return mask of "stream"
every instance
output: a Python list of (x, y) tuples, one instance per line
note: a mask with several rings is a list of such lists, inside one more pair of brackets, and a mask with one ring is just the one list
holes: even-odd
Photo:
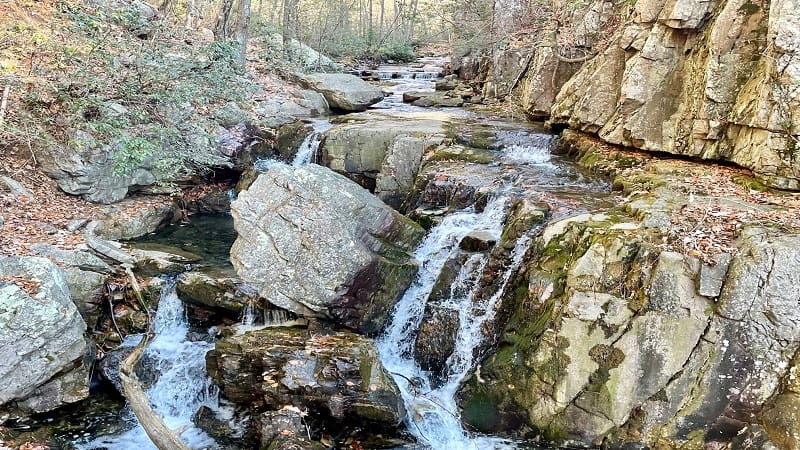
[[(489, 253), (474, 253), (466, 260), (450, 289), (450, 296), (440, 304), (457, 314), (458, 324), (455, 349), (447, 361), (445, 374), (437, 381), (414, 360), (414, 345), (429, 296), (445, 264), (458, 250), (459, 242), (469, 233), (480, 232), (499, 241), (513, 199), (547, 196), (564, 207), (560, 214), (573, 214), (601, 209), (608, 205), (609, 183), (583, 172), (570, 162), (551, 153), (557, 137), (535, 124), (488, 118), (461, 108), (445, 109), (415, 107), (402, 102), (402, 93), (412, 90), (433, 90), (433, 81), (440, 75), (442, 59), (425, 60), (422, 67), (382, 66), (379, 70), (381, 83), (393, 93), (360, 117), (444, 117), (469, 134), (490, 133), (496, 141), (489, 152), (495, 160), (482, 169), (493, 188), (486, 206), (477, 211), (472, 207), (446, 214), (429, 231), (413, 256), (422, 263), (412, 283), (395, 307), (389, 324), (376, 341), (381, 361), (399, 387), (407, 410), (406, 427), (420, 445), (434, 449), (503, 449), (534, 445), (470, 433), (462, 425), (456, 399), (457, 391), (466, 377), (474, 370), (483, 354), (475, 350), (485, 345), (484, 326), (493, 319), (508, 282), (518, 270), (537, 228), (521, 235), (514, 244), (491, 295), (479, 295), (479, 282), (490, 258)], [(232, 410), (219, 407), (218, 390), (206, 375), (204, 354), (213, 347), (215, 330), (190, 330), (184, 305), (175, 293), (175, 277), (164, 279), (155, 322), (156, 336), (145, 355), (157, 376), (148, 392), (155, 410), (162, 414), (171, 428), (180, 430), (182, 439), (192, 448), (222, 448), (212, 438), (194, 425), (192, 417), (199, 407), (205, 406), (217, 412), (218, 417), (231, 419)], [(231, 217), (197, 217), (189, 227), (170, 227), (141, 240), (143, 244), (156, 245), (167, 244), (200, 254), (204, 264), (231, 272), (227, 254), (234, 235)], [(140, 450), (154, 448), (130, 410), (125, 406), (115, 418), (123, 424), (109, 433), (73, 439), (74, 448)], [(297, 167), (318, 161), (320, 144), (333, 123), (325, 117), (307, 121), (312, 130), (300, 146), (290, 165)], [(238, 333), (284, 321), (286, 317), (261, 316), (249, 306), (245, 311), (238, 327)], [(253, 167), (264, 172), (276, 164), (288, 164), (273, 160), (258, 160)], [(130, 336), (122, 345), (133, 348), (139, 340)]]

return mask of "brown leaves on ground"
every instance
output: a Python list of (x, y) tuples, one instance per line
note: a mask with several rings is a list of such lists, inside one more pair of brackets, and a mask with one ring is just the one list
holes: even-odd
[[(6, 153), (0, 153), (0, 175), (6, 175), (21, 183), (33, 196), (33, 201), (21, 196), (17, 196), (6, 190), (0, 188), (0, 214), (4, 221), (0, 229), (0, 256), (19, 255), (24, 256), (33, 254), (29, 247), (33, 243), (47, 243), (63, 249), (73, 249), (84, 241), (81, 229), (71, 233), (66, 227), (74, 220), (83, 219), (95, 220), (105, 217), (104, 206), (91, 203), (79, 197), (67, 194), (59, 189), (56, 182), (37, 168), (32, 157), (26, 151), (14, 151), (8, 148)], [(142, 196), (125, 203), (114, 215), (118, 219), (137, 216), (149, 207), (171, 201), (167, 196)]]
[(735, 241), (741, 229), (746, 226), (760, 226), (788, 233), (800, 232), (800, 194), (766, 188), (755, 180), (751, 172), (745, 169), (680, 160), (668, 160), (652, 158), (642, 164), (624, 171), (624, 178), (653, 173), (663, 173), (666, 166), (669, 173), (664, 175), (670, 189), (685, 196), (687, 203), (674, 212), (666, 233), (669, 241), (663, 246), (708, 261), (715, 254), (723, 252), (733, 254), (737, 251)]
[(2, 276), (0, 279), (0, 284), (7, 283), (7, 282), (12, 283), (16, 285), (22, 290), (29, 294), (30, 296), (34, 296), (38, 292), (40, 283), (36, 280), (32, 280), (28, 278), (21, 276)]
[(55, 182), (36, 168), (32, 158), (6, 153), (0, 156), (0, 174), (8, 176), (19, 182), (33, 195), (34, 199), (30, 200), (24, 197), (18, 197), (7, 191), (0, 190), (0, 214), (4, 219), (0, 232), (0, 256), (32, 254), (28, 247), (31, 243), (44, 242), (66, 249), (71, 249), (84, 241), (80, 234), (70, 232), (65, 228), (73, 220), (99, 216), (99, 207), (80, 198), (69, 195), (59, 190)]

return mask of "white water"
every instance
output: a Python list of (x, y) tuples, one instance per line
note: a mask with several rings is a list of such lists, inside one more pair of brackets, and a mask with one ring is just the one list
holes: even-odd
[(515, 144), (504, 147), (502, 157), (504, 162), (508, 163), (532, 165), (544, 166), (554, 168), (556, 167), (551, 161), (551, 155), (549, 150), (549, 146), (539, 145), (524, 145)]
[(235, 325), (236, 334), (243, 334), (250, 331), (258, 330), (270, 327), (285, 326), (290, 326), (301, 323), (289, 315), (289, 311), (278, 309), (265, 309), (259, 312), (253, 303), (248, 303), (243, 310), (239, 323)]
[(406, 419), (408, 429), (423, 443), (436, 450), (441, 449), (455, 450), (462, 449), (513, 448), (513, 443), (495, 438), (471, 435), (462, 428), (455, 397), (456, 392), (464, 377), (474, 368), (473, 350), (484, 339), (481, 330), (484, 323), (494, 317), (496, 306), (509, 279), (518, 266), (529, 244), (529, 238), (521, 238), (514, 250), (511, 263), (504, 274), (497, 291), (491, 298), (479, 302), (474, 298), (477, 282), (488, 258), (480, 255), (470, 258), (451, 289), (451, 298), (444, 304), (458, 312), (460, 324), (454, 352), (447, 361), (448, 373), (442, 386), (434, 389), (428, 374), (417, 365), (413, 358), (414, 341), (423, 315), (428, 297), (443, 266), (462, 238), (473, 230), (487, 231), (499, 239), (505, 217), (506, 198), (501, 196), (491, 201), (482, 213), (467, 211), (458, 212), (445, 217), (441, 224), (431, 230), (415, 253), (415, 257), (423, 263), (414, 281), (397, 305), (385, 334), (377, 342), (381, 361), (400, 387), (408, 412)]
[[(212, 438), (192, 424), (192, 416), (202, 405), (216, 409), (218, 405), (218, 389), (206, 374), (205, 355), (214, 345), (204, 341), (189, 341), (188, 336), (189, 330), (183, 304), (175, 292), (176, 280), (167, 280), (163, 286), (154, 325), (155, 337), (146, 349), (145, 358), (150, 360), (159, 375), (157, 380), (147, 393), (156, 412), (162, 415), (167, 426), (174, 430), (186, 429), (181, 434), (182, 440), (192, 449), (215, 448), (216, 444)], [(99, 437), (77, 447), (84, 450), (108, 448), (118, 450), (157, 450), (127, 406), (124, 413), (134, 427), (118, 435)], [(123, 345), (134, 346), (138, 343), (139, 337), (126, 339)]]
[(316, 160), (318, 150), (325, 132), (331, 128), (332, 124), (326, 120), (320, 120), (312, 122), (313, 130), (305, 139), (300, 146), (291, 165), (295, 167), (300, 167)]

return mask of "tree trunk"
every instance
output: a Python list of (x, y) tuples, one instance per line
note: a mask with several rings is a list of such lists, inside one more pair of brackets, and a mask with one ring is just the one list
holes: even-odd
[(229, 27), (230, 14), (232, 9), (233, 4), (233, 0), (224, 0), (223, 3), (222, 8), (216, 22), (214, 33), (215, 37), (215, 40), (220, 41), (227, 40), (229, 32), (228, 26)]
[(298, 0), (284, 0), (283, 23), (282, 34), (283, 50), (287, 58), (291, 58), (292, 49), (291, 48), (292, 40), (294, 36), (294, 23), (297, 11), (296, 11)]
[(242, 70), (246, 70), (246, 56), (251, 15), (251, 0), (241, 0), (240, 21), (240, 28), (239, 32), (240, 46), (239, 64)]

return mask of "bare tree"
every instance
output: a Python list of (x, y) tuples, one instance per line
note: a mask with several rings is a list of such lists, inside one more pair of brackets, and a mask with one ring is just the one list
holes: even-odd
[(240, 48), (239, 63), (242, 70), (246, 70), (246, 61), (247, 47), (251, 15), (251, 0), (241, 0), (239, 31)]

